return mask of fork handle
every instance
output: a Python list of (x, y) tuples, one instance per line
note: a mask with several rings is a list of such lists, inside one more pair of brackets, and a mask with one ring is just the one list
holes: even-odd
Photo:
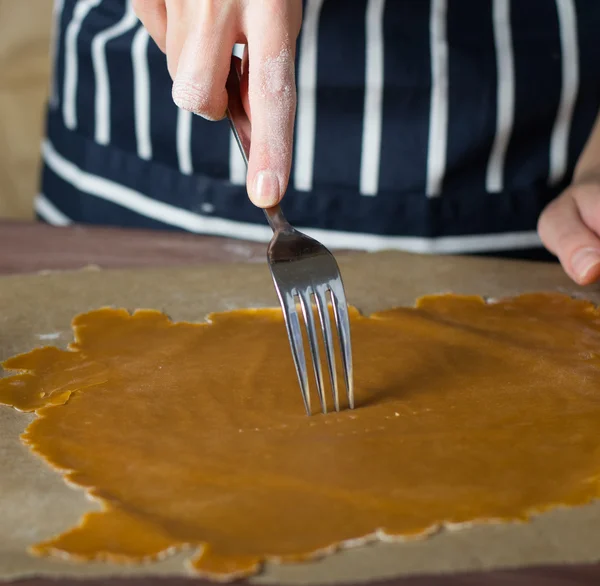
[[(227, 116), (233, 133), (242, 155), (247, 168), (250, 154), (251, 134), (251, 123), (245, 111), (241, 97), (239, 75), (238, 62), (241, 63), (238, 57), (232, 57), (231, 67), (226, 86), (228, 97), (228, 101)], [(274, 233), (283, 232), (292, 232), (293, 229), (286, 219), (279, 205), (278, 204), (270, 208), (262, 209), (268, 222)]]

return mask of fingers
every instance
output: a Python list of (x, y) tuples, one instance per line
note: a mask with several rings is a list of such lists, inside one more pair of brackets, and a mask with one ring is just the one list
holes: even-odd
[(165, 0), (132, 0), (132, 5), (135, 13), (162, 52), (166, 52), (167, 11), (166, 11)]
[(293, 130), (296, 105), (295, 75), (294, 71), (295, 43), (301, 20), (301, 1), (264, 0), (251, 2), (246, 24), (248, 33), (249, 73), (248, 85), (249, 105), (252, 122), (252, 144), (247, 183), (249, 195), (254, 204), (262, 208), (270, 207), (279, 202), (287, 187), (291, 165)]
[(227, 96), (225, 87), (230, 65), (232, 48), (239, 36), (239, 12), (236, 8), (236, 2), (221, 0), (222, 4), (218, 5), (214, 2), (193, 0), (167, 0), (167, 15), (168, 19), (167, 38), (168, 67), (174, 81), (172, 92), (173, 98), (178, 107), (192, 112), (210, 120), (218, 120), (224, 117), (227, 104)]
[(173, 99), (178, 106), (212, 120), (222, 119), (226, 113), (227, 101), (226, 83), (230, 66), (232, 48), (236, 42), (246, 43), (247, 49), (241, 81), (244, 105), (252, 120), (252, 144), (247, 184), (250, 197), (258, 207), (269, 207), (278, 203), (287, 187), (292, 159), (292, 141), (296, 101), (294, 64), (296, 40), (300, 29), (302, 14), (302, 0), (134, 0), (138, 13), (151, 34), (166, 52), (169, 71), (173, 80)]
[(600, 185), (574, 185), (550, 204), (541, 215), (538, 225), (538, 231), (544, 245), (558, 257), (566, 273), (576, 282), (581, 285), (586, 285), (597, 281), (600, 277), (600, 199)]

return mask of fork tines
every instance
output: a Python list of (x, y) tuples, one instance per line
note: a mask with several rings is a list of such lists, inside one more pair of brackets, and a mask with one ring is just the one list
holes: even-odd
[(300, 291), (295, 290), (285, 295), (285, 299), (280, 296), (296, 369), (307, 414), (312, 415), (308, 372), (304, 350), (304, 341), (296, 304), (297, 296), (304, 320), (321, 409), (324, 414), (328, 411), (325, 390), (324, 374), (321, 360), (319, 338), (315, 322), (313, 303), (314, 299), (321, 328), (322, 339), (328, 366), (329, 378), (335, 410), (340, 411), (339, 389), (336, 362), (333, 330), (331, 323), (327, 293), (330, 294), (336, 326), (349, 408), (354, 409), (353, 374), (348, 310), (343, 289), (340, 283), (315, 286)]

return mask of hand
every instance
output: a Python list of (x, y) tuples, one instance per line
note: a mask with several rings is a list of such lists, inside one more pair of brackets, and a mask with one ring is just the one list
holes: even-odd
[(136, 13), (162, 51), (166, 53), (168, 69), (173, 80), (173, 99), (178, 106), (211, 120), (219, 120), (225, 116), (227, 101), (225, 86), (230, 67), (233, 44), (240, 43), (248, 45), (241, 88), (247, 88), (244, 102), (252, 121), (252, 146), (247, 179), (248, 192), (253, 203), (260, 207), (270, 207), (279, 202), (287, 187), (291, 166), (293, 131), (296, 102), (294, 63), (296, 42), (302, 21), (302, 0), (132, 0)]
[(596, 181), (590, 178), (585, 182), (573, 184), (561, 195), (547, 206), (539, 218), (538, 232), (546, 248), (558, 257), (566, 273), (579, 285), (588, 285), (600, 279), (600, 178)]

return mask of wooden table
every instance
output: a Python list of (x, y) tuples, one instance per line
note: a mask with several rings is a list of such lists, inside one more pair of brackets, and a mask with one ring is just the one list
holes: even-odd
[[(190, 266), (213, 262), (262, 262), (265, 257), (265, 245), (224, 239), (169, 232), (131, 231), (118, 229), (81, 227), (56, 228), (34, 223), (0, 221), (0, 274), (30, 273), (39, 271), (77, 269), (88, 267), (113, 268), (175, 266)], [(372, 586), (600, 586), (600, 564), (546, 567), (488, 572), (475, 572), (446, 576), (403, 578), (374, 582)], [(176, 578), (102, 579), (82, 580), (37, 578), (8, 583), (17, 586), (207, 586), (209, 582), (199, 579)]]

